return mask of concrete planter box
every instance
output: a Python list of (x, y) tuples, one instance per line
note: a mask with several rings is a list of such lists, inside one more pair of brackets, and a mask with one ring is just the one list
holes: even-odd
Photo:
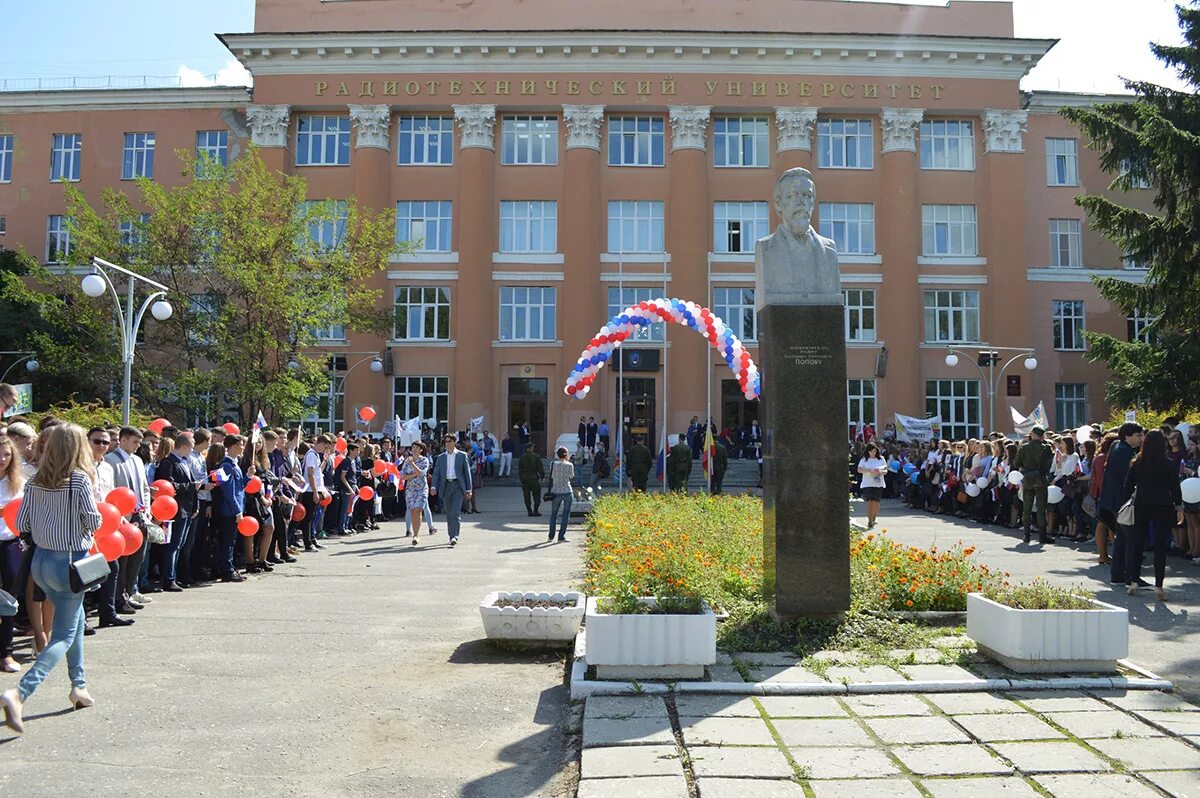
[[(550, 643), (564, 645), (570, 644), (577, 634), (582, 623), (585, 609), (583, 594), (576, 592), (508, 592), (501, 591), (488, 594), (480, 605), (480, 612), (486, 635), (490, 639), (498, 639), (530, 643)], [(505, 600), (533, 600), (563, 602), (572, 602), (568, 607), (495, 607), (495, 602)]]
[[(586, 661), (589, 666), (596, 666), (596, 677), (604, 679), (703, 679), (706, 666), (716, 663), (716, 616), (705, 601), (700, 614), (608, 614), (597, 611), (597, 597), (589, 597), (587, 601), (586, 625), (587, 633)], [(641, 598), (640, 603), (653, 606), (654, 598)]]
[(1014, 609), (973, 593), (968, 595), (967, 614), (967, 635), (977, 642), (980, 652), (1018, 673), (1073, 672), (1093, 672), (1116, 671), (1118, 660), (1127, 656), (1129, 647), (1128, 614), (1126, 610), (1093, 599), (1094, 610), (1028, 610)]

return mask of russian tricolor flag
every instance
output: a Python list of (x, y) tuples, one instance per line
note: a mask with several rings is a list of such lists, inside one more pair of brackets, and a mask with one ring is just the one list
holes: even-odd
[(253, 425), (256, 430), (260, 430), (266, 429), (268, 425), (261, 411), (259, 411), (257, 418)]
[(220, 469), (210, 472), (209, 477), (211, 482), (217, 485), (229, 483), (230, 479), (228, 474)]

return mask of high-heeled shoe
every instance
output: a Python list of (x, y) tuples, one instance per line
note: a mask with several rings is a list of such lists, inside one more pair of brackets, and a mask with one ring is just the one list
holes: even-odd
[(86, 688), (73, 687), (69, 695), (69, 701), (75, 710), (93, 706), (95, 702), (88, 692)]
[(265, 561), (261, 560), (256, 563), (256, 564), (259, 569), (264, 572), (273, 572), (274, 568), (269, 564)]
[(12, 731), (19, 735), (24, 733), (22, 714), (23, 710), (23, 702), (17, 689), (13, 688), (6, 691), (0, 695), (0, 705), (3, 709), (5, 716), (5, 723)]

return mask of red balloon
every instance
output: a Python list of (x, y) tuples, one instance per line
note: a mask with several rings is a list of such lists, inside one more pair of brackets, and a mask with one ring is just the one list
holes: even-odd
[(321, 506), (325, 507), (329, 506), (332, 502), (332, 496), (327, 494), (321, 499), (320, 504)]
[(335, 469), (339, 466), (344, 459), (344, 456), (339, 454), (334, 456), (333, 460), (333, 464)]
[(8, 503), (4, 508), (3, 513), (5, 524), (9, 531), (15, 535), (17, 532), (16, 519), (22, 500), (21, 498), (15, 498)]
[(232, 435), (236, 434), (240, 434), (240, 429), (237, 424), (232, 422), (228, 422), (222, 425), (222, 429), (228, 434)]
[(358, 498), (364, 501), (369, 501), (374, 498), (375, 492), (370, 486), (362, 486), (358, 492)]
[(129, 522), (123, 522), (118, 529), (118, 533), (122, 536), (124, 543), (123, 556), (129, 556), (135, 553), (141, 548), (143, 541), (143, 535), (140, 529), (135, 525)]
[(573, 395), (577, 392), (577, 388), (573, 385), (569, 385), (566, 390), (569, 395)]
[(107, 502), (101, 502), (96, 506), (101, 516), (101, 521), (95, 532), (101, 534), (106, 534), (117, 529), (122, 520), (122, 514), (117, 507)]
[(159, 435), (162, 435), (163, 430), (171, 424), (168, 419), (160, 417), (152, 421), (148, 426), (149, 430)]
[(175, 499), (169, 496), (159, 496), (152, 501), (151, 508), (151, 515), (156, 519), (160, 521), (167, 521), (175, 518), (178, 513), (179, 508)]
[(343, 437), (338, 437), (335, 441), (334, 447), (337, 452), (342, 453), (346, 453), (348, 446), (347, 441)]
[(260, 492), (263, 486), (262, 480), (256, 476), (252, 476), (247, 482), (245, 489), (246, 494), (256, 494)]
[(359, 415), (362, 420), (369, 422), (376, 417), (376, 412), (373, 407), (367, 406), (359, 409)]
[(156, 496), (167, 496), (174, 497), (176, 494), (176, 490), (174, 484), (164, 478), (151, 483), (151, 487), (158, 489)]
[(259, 523), (255, 518), (248, 516), (244, 516), (237, 524), (237, 530), (242, 536), (251, 537), (255, 535), (259, 530)]
[(107, 562), (112, 562), (124, 555), (126, 541), (123, 535), (116, 530), (95, 536), (95, 545), (98, 550), (104, 557)]
[(137, 503), (137, 496), (129, 487), (118, 487), (109, 492), (104, 501), (116, 507), (122, 516), (127, 516), (135, 511)]
[(388, 462), (381, 460), (375, 460), (373, 468), (374, 475), (381, 476), (388, 473)]
[(301, 504), (295, 504), (292, 514), (291, 520), (295, 522), (300, 522), (306, 517), (306, 509)]

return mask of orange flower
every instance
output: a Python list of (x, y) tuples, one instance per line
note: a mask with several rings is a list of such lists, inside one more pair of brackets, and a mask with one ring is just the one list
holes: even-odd
[(909, 607), (913, 607), (914, 602), (910, 599), (911, 600), (906, 600), (905, 605)]

